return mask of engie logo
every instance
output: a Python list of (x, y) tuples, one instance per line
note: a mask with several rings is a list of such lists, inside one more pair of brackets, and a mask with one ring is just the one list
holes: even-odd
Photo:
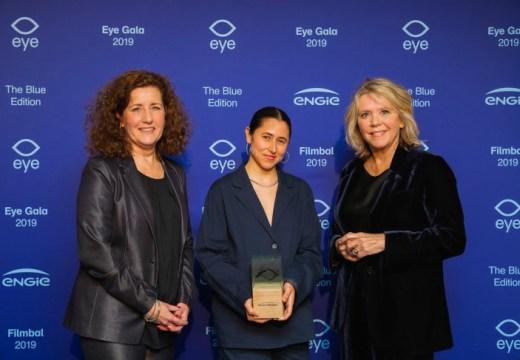
[(236, 48), (236, 44), (235, 40), (227, 38), (238, 29), (229, 21), (225, 19), (219, 19), (209, 26), (209, 30), (215, 35), (222, 39), (212, 39), (210, 42), (210, 49), (219, 51), (222, 54), (226, 49), (231, 51)]
[(315, 327), (315, 338), (309, 341), (309, 350), (316, 354), (321, 350), (330, 350), (330, 340), (327, 335), (331, 329), (327, 323), (320, 319), (315, 319), (313, 320)]
[(46, 287), (50, 286), (50, 281), (49, 274), (40, 270), (28, 268), (22, 268), (6, 272), (8, 273), (3, 274), (2, 285), (5, 287)]
[(237, 149), (229, 140), (221, 139), (214, 142), (209, 148), (210, 151), (221, 159), (212, 159), (210, 162), (210, 168), (213, 170), (220, 170), (220, 173), (222, 173), (226, 170), (234, 170), (237, 165), (235, 159), (227, 159), (227, 157), (233, 153)]
[(295, 95), (293, 103), (298, 106), (338, 106), (340, 102), (339, 94), (337, 92), (324, 88), (308, 88), (297, 92), (293, 95)]
[(498, 105), (507, 106), (516, 106), (520, 105), (520, 89), (511, 87), (505, 87), (503, 88), (498, 88), (490, 91), (486, 93), (485, 104), (489, 106), (500, 106)]
[(520, 333), (520, 324), (516, 321), (512, 319), (505, 319), (498, 324), (495, 328), (499, 334), (503, 336), (503, 338), (497, 340), (497, 346), (496, 344), (498, 350), (505, 351), (510, 354), (512, 350), (520, 350), (520, 339), (511, 339)]
[(12, 149), (19, 155), (24, 158), (18, 159), (13, 160), (13, 168), (16, 170), (23, 170), (23, 173), (27, 173), (28, 169), (36, 170), (40, 168), (40, 164), (38, 159), (29, 158), (38, 152), (40, 148), (38, 144), (31, 139), (22, 139), (12, 146)]
[(404, 41), (403, 44), (403, 49), (407, 51), (412, 51), (415, 55), (419, 50), (426, 51), (429, 47), (429, 42), (425, 39), (418, 39), (423, 36), (429, 31), (429, 27), (423, 22), (419, 20), (410, 20), (402, 29), (408, 36), (412, 38)]
[(15, 37), (12, 40), (12, 46), (16, 48), (21, 48), (25, 52), (29, 48), (36, 48), (39, 46), (39, 42), (38, 38), (27, 36), (32, 34), (39, 28), (39, 24), (30, 17), (21, 17), (12, 22), (11, 26), (17, 33), (25, 36)]
[(520, 230), (520, 220), (518, 217), (514, 218), (520, 211), (520, 205), (515, 201), (511, 199), (504, 199), (497, 204), (494, 208), (504, 218), (498, 218), (495, 223), (495, 227), (499, 230), (505, 230), (506, 233), (508, 233), (512, 230)]
[(315, 199), (315, 206), (319, 219), (321, 226), (322, 229), (325, 230), (329, 228), (330, 226), (329, 220), (326, 218), (321, 219), (323, 218), (321, 217), (325, 217), (328, 213), (330, 209), (330, 206), (325, 202), (319, 199)]

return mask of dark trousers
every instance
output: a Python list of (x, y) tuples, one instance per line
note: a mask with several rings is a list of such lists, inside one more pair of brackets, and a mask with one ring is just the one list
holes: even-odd
[(227, 348), (218, 347), (219, 360), (305, 360), (309, 359), (308, 342), (286, 346), (286, 347), (274, 349), (249, 349)]
[(174, 358), (175, 350), (175, 346), (166, 347), (166, 348), (158, 350), (150, 349), (143, 345), (138, 344), (134, 345), (107, 342), (91, 338), (81, 337), (81, 342), (84, 358), (86, 360), (159, 360), (171, 360)]

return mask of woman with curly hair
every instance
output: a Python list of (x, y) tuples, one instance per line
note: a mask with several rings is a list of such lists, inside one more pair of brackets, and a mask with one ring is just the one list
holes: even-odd
[(91, 156), (83, 171), (77, 199), (77, 242), (80, 267), (65, 316), (64, 324), (81, 337), (82, 348), (86, 359), (172, 359), (175, 352), (176, 335), (186, 326), (194, 287), (193, 272), (193, 241), (189, 216), (185, 175), (180, 165), (165, 156), (180, 155), (187, 144), (190, 133), (189, 118), (167, 77), (147, 71), (128, 71), (114, 78), (99, 92), (94, 102), (88, 109), (86, 120), (88, 135), (87, 152)]

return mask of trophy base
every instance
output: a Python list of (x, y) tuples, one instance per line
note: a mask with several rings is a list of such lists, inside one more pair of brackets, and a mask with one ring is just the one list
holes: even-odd
[(284, 312), (284, 307), (282, 299), (282, 295), (283, 291), (282, 284), (279, 284), (279, 286), (269, 284), (269, 286), (262, 286), (261, 284), (257, 284), (253, 288), (253, 306), (258, 313), (260, 318), (270, 319), (274, 319), (281, 318)]

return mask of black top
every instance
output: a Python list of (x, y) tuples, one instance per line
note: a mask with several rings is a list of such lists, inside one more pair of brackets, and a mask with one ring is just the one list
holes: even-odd
[[(158, 299), (170, 304), (176, 305), (177, 301), (176, 297), (178, 285), (177, 281), (178, 277), (180, 257), (181, 233), (181, 219), (180, 208), (171, 186), (167, 178), (157, 179), (151, 178), (141, 174), (149, 193), (149, 197), (154, 211), (155, 235), (158, 258), (158, 281), (157, 285)], [(157, 330), (155, 324), (147, 323), (140, 343), (152, 348), (158, 349), (172, 344), (172, 339), (173, 333)]]
[(386, 177), (388, 170), (376, 176), (370, 175), (363, 166), (359, 175), (351, 180), (353, 182), (351, 187), (352, 191), (346, 195), (346, 199), (341, 205), (340, 214), (344, 227), (349, 229), (353, 232), (369, 232), (369, 215), (383, 182)]

